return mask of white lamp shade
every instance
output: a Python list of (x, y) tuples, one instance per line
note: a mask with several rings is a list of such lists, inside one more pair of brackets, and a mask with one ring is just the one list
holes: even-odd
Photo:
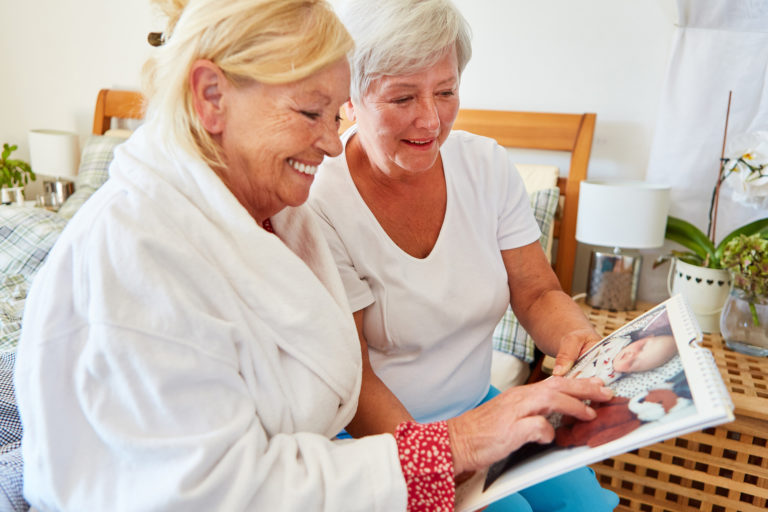
[(670, 187), (636, 181), (607, 181), (587, 180), (580, 183), (576, 238), (580, 242), (593, 245), (638, 249), (659, 247), (663, 245), (670, 199)]
[(64, 131), (41, 129), (37, 129), (29, 131), (30, 160), (31, 168), (35, 173), (48, 176), (69, 178), (76, 176), (80, 159), (79, 138), (77, 134)]

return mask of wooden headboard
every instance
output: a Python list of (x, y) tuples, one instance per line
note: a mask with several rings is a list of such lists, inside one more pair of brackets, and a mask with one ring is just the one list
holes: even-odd
[(132, 119), (142, 119), (144, 114), (144, 98), (139, 92), (105, 89), (101, 89), (98, 94), (94, 114), (94, 119), (92, 133), (98, 135), (103, 135), (106, 131), (110, 129), (112, 118)]
[(503, 147), (570, 152), (570, 165), (567, 176), (557, 179), (561, 195), (561, 205), (555, 222), (554, 235), (557, 245), (553, 265), (563, 290), (570, 294), (572, 289), (577, 243), (575, 236), (580, 182), (586, 179), (597, 115), (593, 113), (574, 114), (509, 111), (471, 110), (461, 109), (454, 124), (454, 128), (493, 138)]
[[(569, 152), (571, 156), (568, 176), (559, 178), (558, 183), (561, 193), (561, 207), (555, 223), (554, 236), (557, 243), (553, 266), (565, 293), (571, 293), (577, 246), (575, 235), (580, 182), (586, 178), (597, 114), (591, 113), (575, 114), (461, 109), (453, 128), (493, 138), (504, 147)], [(94, 116), (93, 134), (104, 134), (110, 127), (112, 118), (142, 119), (144, 111), (144, 100), (139, 92), (103, 89), (98, 94)], [(342, 130), (351, 123), (344, 120)]]

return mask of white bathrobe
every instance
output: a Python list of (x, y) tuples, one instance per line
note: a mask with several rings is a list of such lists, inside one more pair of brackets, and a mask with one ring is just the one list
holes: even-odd
[(151, 121), (117, 149), (108, 182), (85, 204), (68, 225), (35, 280), (26, 305), (17, 363), (16, 386), (23, 425), (24, 487), (26, 499), (41, 510), (303, 511), (404, 511), (407, 495), (393, 436), (383, 435), (350, 442), (330, 440), (354, 415), (361, 381), (361, 360), (355, 327), (335, 265), (312, 217), (304, 208), (287, 208), (271, 219), (280, 238), (260, 228), (213, 172), (199, 158), (166, 148)]

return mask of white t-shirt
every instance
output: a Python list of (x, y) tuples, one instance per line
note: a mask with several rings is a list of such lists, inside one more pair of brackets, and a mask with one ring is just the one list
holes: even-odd
[[(365, 308), (364, 334), (368, 342), (370, 359), (375, 372), (419, 421), (434, 421), (454, 416), (477, 405), (489, 389), (493, 330), (509, 303), (508, 277), (499, 251), (523, 246), (538, 240), (540, 236), (523, 183), (504, 149), (493, 140), (454, 130), (441, 148), (447, 191), (447, 202), (444, 222), (433, 250), (422, 260), (403, 251), (389, 238), (363, 200), (351, 179), (344, 154), (326, 161), (316, 176), (310, 195), (310, 206), (317, 212), (340, 272), (353, 312)], [(357, 128), (353, 127), (341, 137), (344, 145)]]

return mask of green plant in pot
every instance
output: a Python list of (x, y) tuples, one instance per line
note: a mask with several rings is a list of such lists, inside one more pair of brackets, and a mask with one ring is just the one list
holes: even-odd
[(743, 234), (730, 240), (724, 247), (721, 262), (724, 268), (731, 272), (732, 280), (730, 294), (725, 304), (721, 318), (721, 331), (728, 346), (736, 350), (754, 355), (764, 356), (768, 355), (768, 234), (757, 233), (748, 236)]
[(732, 240), (743, 235), (747, 236), (768, 234), (768, 218), (759, 219), (738, 228), (726, 235), (717, 245), (701, 230), (694, 225), (680, 218), (668, 216), (665, 237), (685, 247), (687, 251), (672, 250), (669, 256), (663, 256), (657, 259), (656, 266), (672, 257), (689, 264), (714, 269), (723, 269), (723, 253), (727, 244)]
[(670, 267), (668, 282), (668, 290), (670, 294), (681, 293), (685, 296), (694, 312), (702, 330), (709, 333), (719, 333), (721, 312), (729, 295), (732, 282), (731, 276), (723, 263), (723, 256), (725, 248), (729, 242), (743, 235), (768, 234), (768, 218), (759, 219), (738, 228), (727, 234), (719, 243), (715, 244), (704, 232), (694, 225), (680, 218), (668, 216), (665, 237), (683, 246), (683, 250), (673, 250), (667, 255), (659, 257), (654, 264), (654, 268), (667, 260), (673, 259), (673, 263)]
[(18, 149), (18, 145), (10, 145), (4, 142), (2, 153), (0, 153), (0, 191), (2, 191), (2, 203), (8, 203), (13, 202), (14, 198), (11, 192), (19, 190), (30, 181), (36, 179), (35, 174), (28, 163), (20, 159), (10, 159), (11, 153)]

